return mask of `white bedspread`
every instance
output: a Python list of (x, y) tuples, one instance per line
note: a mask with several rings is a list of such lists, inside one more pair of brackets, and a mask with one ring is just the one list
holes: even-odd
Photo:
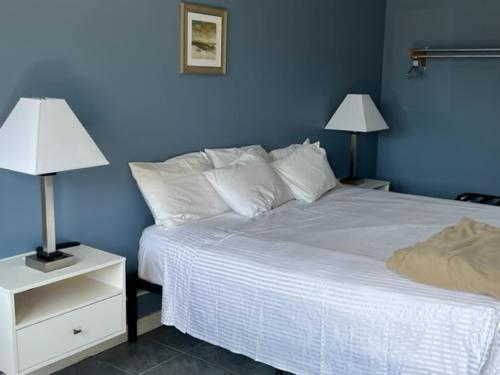
[[(465, 216), (500, 227), (500, 208), (488, 206), (360, 189), (340, 189), (311, 205), (294, 202), (252, 220), (245, 219), (229, 214), (171, 230), (153, 227), (146, 230), (141, 241), (140, 276), (164, 286), (162, 321), (196, 337), (279, 368), (300, 374), (495, 374), (500, 372), (499, 336), (500, 302), (490, 297), (429, 287), (406, 280), (386, 269), (383, 262), (396, 250), (422, 240)], [(156, 258), (156, 267), (144, 260)]]

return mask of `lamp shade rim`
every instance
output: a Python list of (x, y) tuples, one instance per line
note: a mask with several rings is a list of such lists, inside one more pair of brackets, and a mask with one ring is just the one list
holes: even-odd
[(387, 124), (371, 98), (369, 94), (348, 94), (331, 118), (325, 127), (328, 130), (334, 130), (354, 132), (362, 132), (362, 133), (378, 131), (389, 129)]
[(30, 175), (37, 176), (56, 173), (82, 169), (86, 169), (95, 167), (99, 167), (103, 166), (110, 165), (109, 161), (106, 160), (105, 162), (98, 164), (86, 165), (82, 165), (75, 168), (64, 169), (54, 170), (28, 170), (14, 169), (8, 166), (2, 165), (0, 162), (0, 169), (10, 170), (11, 171)]
[(33, 175), (39, 175), (107, 165), (109, 162), (92, 139), (64, 99), (52, 98), (21, 98), (16, 105), (0, 129), (0, 168)]

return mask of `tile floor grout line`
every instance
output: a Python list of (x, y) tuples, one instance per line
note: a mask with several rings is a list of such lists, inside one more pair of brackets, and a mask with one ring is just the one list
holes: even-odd
[(136, 375), (143, 375), (153, 370), (174, 359), (186, 354), (180, 351), (176, 351), (178, 352), (178, 354), (148, 369)]
[[(198, 359), (215, 366), (230, 372), (231, 373), (236, 375), (240, 375), (240, 374), (228, 368), (224, 367), (200, 357), (197, 356), (191, 353), (194, 349), (204, 344), (208, 344), (213, 345), (202, 340), (194, 346), (188, 350), (187, 351), (181, 350), (173, 346), (168, 345), (163, 342), (161, 342), (157, 339), (153, 338), (150, 339), (152, 340), (159, 343), (172, 349), (174, 349), (193, 358), (194, 358)], [(138, 374), (141, 375), (143, 374)]]
[[(121, 372), (122, 372), (128, 375), (135, 375), (127, 370), (123, 369), (119, 367), (118, 366), (106, 361), (100, 361), (103, 362), (120, 371)], [(90, 358), (92, 358), (91, 356)], [(99, 361), (98, 359), (97, 361)]]
[(239, 375), (238, 373), (232, 370), (209, 361), (200, 357), (194, 355), (189, 352), (195, 349), (195, 348), (204, 344), (206, 343), (202, 341), (202, 342), (198, 343), (187, 351), (183, 351), (174, 347), (161, 342), (154, 338), (150, 338), (151, 340), (159, 343), (165, 346), (180, 352), (180, 354), (157, 365), (156, 365), (149, 369), (137, 375), (143, 375), (147, 372), (153, 370), (153, 369), (166, 363), (175, 358), (179, 357), (179, 355), (186, 355), (192, 358), (194, 358), (202, 361), (211, 365), (229, 372), (235, 375)]
[[(207, 343), (207, 342), (202, 341), (198, 343), (187, 351), (181, 350), (179, 349), (159, 341), (159, 340), (154, 338), (150, 338), (151, 340), (159, 343), (172, 349), (174, 349), (193, 358), (195, 358), (200, 360), (204, 362), (230, 372), (231, 374), (240, 375), (240, 374), (228, 368), (224, 367), (200, 357), (190, 353), (197, 347)], [(214, 344), (209, 344), (212, 345)], [(138, 374), (141, 375), (143, 374)]]
[[(134, 375), (134, 374), (126, 370), (121, 368), (114, 364), (105, 360), (99, 359), (97, 358), (100, 353), (99, 352), (98, 354), (88, 357), (81, 361), (73, 365), (77, 365), (81, 363), (86, 361), (99, 363), (100, 362), (110, 366), (111, 367), (125, 374), (130, 375)], [(68, 367), (69, 368), (73, 366)]]
[[(233, 370), (224, 366), (201, 357), (193, 353), (196, 348), (206, 345), (206, 344), (211, 345), (211, 344), (201, 340), (188, 349), (182, 350), (174, 346), (161, 341), (156, 338), (150, 337), (148, 338), (153, 343), (172, 351), (172, 357), (168, 358), (149, 368), (137, 373), (124, 369), (119, 366), (107, 361), (103, 361), (102, 359), (96, 359), (97, 362), (101, 361), (124, 375), (146, 375), (153, 371), (170, 362), (180, 358), (184, 355), (188, 357), (202, 362), (214, 367), (216, 369), (220, 369), (227, 372), (227, 375), (240, 375), (239, 370)], [(99, 353), (94, 356), (86, 358), (93, 361), (93, 357), (97, 357)], [(169, 341), (175, 342), (177, 340), (174, 339)], [(126, 343), (126, 345), (130, 345), (130, 343)], [(181, 344), (182, 347), (182, 340), (180, 340)], [(1, 371), (0, 375), (3, 375)]]
[(175, 350), (182, 353), (188, 353), (197, 347), (203, 344), (204, 342), (197, 343), (197, 344), (188, 350), (180, 350), (180, 349), (170, 345), (164, 343), (154, 338), (150, 338), (151, 340), (156, 342), (171, 349)]
[[(183, 351), (177, 349), (167, 345), (152, 338), (149, 340), (153, 341), (170, 350), (173, 350), (175, 355), (169, 359), (163, 361), (159, 364), (155, 365), (150, 368), (143, 371), (137, 374), (134, 373), (124, 369), (110, 362), (103, 360), (99, 360), (101, 361), (108, 364), (113, 367), (128, 375), (141, 375), (150, 370), (157, 367), (157, 366), (162, 364), (171, 359), (175, 358), (184, 353)], [(125, 345), (131, 345), (129, 344), (131, 343), (127, 342), (122, 344), (121, 345), (127, 344)], [(99, 353), (94, 356), (96, 356), (102, 353)], [(139, 345), (138, 341), (136, 344)], [(110, 350), (113, 349), (112, 347)], [(91, 358), (93, 357), (88, 357)]]
[(115, 365), (108, 362), (104, 362), (103, 360), (103, 362), (108, 364), (113, 368), (119, 370), (119, 371), (124, 373), (125, 374), (129, 375), (133, 375), (133, 374), (126, 370), (124, 370), (116, 366)]
[(189, 353), (184, 353), (187, 355), (191, 357), (202, 361), (209, 364), (227, 371), (231, 373), (231, 374), (240, 375), (240, 374), (230, 369), (219, 365), (200, 357), (198, 357), (194, 355)]

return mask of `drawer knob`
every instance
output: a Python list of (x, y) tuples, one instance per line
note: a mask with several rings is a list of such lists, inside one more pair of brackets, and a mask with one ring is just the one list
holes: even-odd
[(73, 334), (76, 335), (80, 334), (82, 331), (81, 329), (73, 329)]

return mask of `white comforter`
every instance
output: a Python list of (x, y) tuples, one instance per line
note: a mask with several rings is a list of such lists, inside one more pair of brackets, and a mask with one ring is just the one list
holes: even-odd
[(500, 227), (500, 208), (362, 189), (341, 189), (310, 205), (294, 202), (250, 221), (230, 214), (172, 230), (153, 227), (146, 230), (141, 241), (142, 277), (148, 278), (144, 273), (145, 254), (156, 254), (159, 264), (145, 268), (161, 270), (163, 280), (150, 280), (163, 284), (162, 324), (172, 325), (196, 337), (279, 368), (298, 374), (495, 374), (500, 372), (499, 336), (500, 302), (490, 297), (429, 287), (403, 279), (385, 268), (384, 261), (396, 250), (424, 239), (465, 216)]

